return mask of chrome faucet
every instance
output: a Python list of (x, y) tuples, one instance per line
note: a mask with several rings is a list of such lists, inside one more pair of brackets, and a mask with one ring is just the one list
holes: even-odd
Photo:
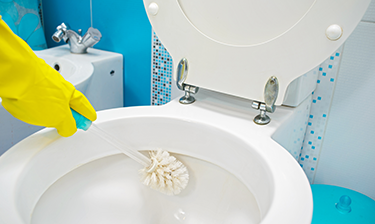
[[(62, 39), (67, 43), (69, 44), (71, 53), (82, 54), (87, 53), (87, 48), (91, 47), (97, 43), (98, 42), (99, 42), (102, 36), (99, 30), (92, 27), (91, 26), (83, 37), (82, 37), (74, 31), (69, 28), (69, 26), (64, 23), (63, 23), (57, 27), (57, 31), (53, 34), (52, 38), (55, 42), (59, 43)], [(79, 32), (80, 34), (80, 29)]]

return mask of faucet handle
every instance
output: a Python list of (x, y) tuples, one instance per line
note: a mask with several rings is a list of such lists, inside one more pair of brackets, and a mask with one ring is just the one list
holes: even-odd
[(100, 40), (102, 36), (101, 32), (97, 29), (96, 28), (90, 27), (87, 32), (86, 34), (89, 34), (94, 40), (99, 41), (100, 41)]
[(101, 32), (99, 30), (92, 27), (90, 27), (86, 33), (82, 38), (81, 43), (85, 45), (87, 47), (91, 47), (97, 43), (98, 42), (99, 42), (102, 36)]

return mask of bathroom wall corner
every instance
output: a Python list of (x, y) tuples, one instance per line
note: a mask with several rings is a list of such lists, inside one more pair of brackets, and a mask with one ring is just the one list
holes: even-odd
[(373, 139), (375, 135), (375, 131), (374, 127), (375, 121), (374, 115), (375, 107), (373, 103), (373, 98), (375, 94), (375, 65), (374, 61), (375, 57), (375, 23), (372, 22), (362, 21), (357, 27), (348, 39), (345, 44), (336, 85), (331, 105), (330, 114), (328, 119), (319, 161), (314, 180), (314, 184), (328, 184), (348, 188), (359, 192), (375, 200), (375, 166), (374, 162), (375, 154)]
[(299, 160), (301, 166), (305, 172), (310, 182), (313, 183), (320, 155), (323, 140), (330, 109), (336, 81), (340, 65), (342, 50), (343, 52), (343, 46), (342, 46), (320, 65), (319, 70), (319, 74), (317, 82), (317, 86), (313, 94), (311, 109), (307, 125), (306, 132)]

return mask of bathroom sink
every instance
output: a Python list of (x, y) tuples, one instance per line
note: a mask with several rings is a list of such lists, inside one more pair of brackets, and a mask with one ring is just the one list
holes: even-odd
[[(44, 60), (48, 64), (55, 69), (59, 71), (64, 78), (71, 83), (88, 98), (91, 103), (96, 110), (100, 110), (119, 107), (123, 107), (123, 57), (121, 54), (90, 48), (87, 54), (71, 54), (68, 45), (61, 46), (39, 51), (35, 51), (36, 55)], [(0, 155), (19, 141), (44, 127), (30, 125), (16, 119), (3, 108), (0, 97)]]
[(79, 90), (84, 93), (86, 90), (91, 77), (92, 77), (94, 69), (92, 64), (89, 58), (85, 56), (72, 54), (64, 48), (52, 48), (41, 51), (37, 51), (35, 52), (37, 56), (45, 61), (49, 65), (59, 72), (64, 78), (75, 86)]
[[(87, 55), (79, 55), (71, 54), (66, 46), (65, 46), (36, 51), (34, 52), (37, 56), (42, 59), (49, 65), (59, 72), (64, 78), (75, 86), (79, 90), (84, 93), (91, 78), (93, 74), (94, 70), (93, 66), (90, 59)], [(0, 102), (1, 104), (1, 97)]]
[(60, 72), (60, 73), (66, 80), (70, 82), (87, 97), (96, 110), (101, 110), (119, 107), (123, 107), (123, 57), (121, 54), (90, 48), (86, 54), (74, 54), (70, 52), (68, 44), (57, 47), (48, 49), (41, 51), (35, 51), (36, 55), (44, 60), (52, 67)]

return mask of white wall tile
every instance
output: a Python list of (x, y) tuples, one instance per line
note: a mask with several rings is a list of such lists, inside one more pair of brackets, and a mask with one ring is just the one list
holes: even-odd
[(331, 108), (319, 161), (314, 182), (316, 184), (327, 184), (339, 186), (355, 190), (368, 196), (375, 199), (375, 146), (374, 142), (375, 132), (375, 105), (374, 101), (375, 93), (375, 23), (361, 22), (345, 44), (343, 52), (342, 59), (332, 102)]
[(362, 21), (368, 21), (375, 22), (375, 0), (372, 0), (365, 14), (362, 19)]
[(315, 175), (321, 149), (321, 145), (324, 138), (324, 131), (325, 131), (335, 85), (342, 53), (342, 47), (341, 47), (320, 65), (317, 86), (313, 94), (313, 98), (305, 135), (303, 144), (299, 160), (301, 166), (305, 172), (311, 184), (312, 183)]

